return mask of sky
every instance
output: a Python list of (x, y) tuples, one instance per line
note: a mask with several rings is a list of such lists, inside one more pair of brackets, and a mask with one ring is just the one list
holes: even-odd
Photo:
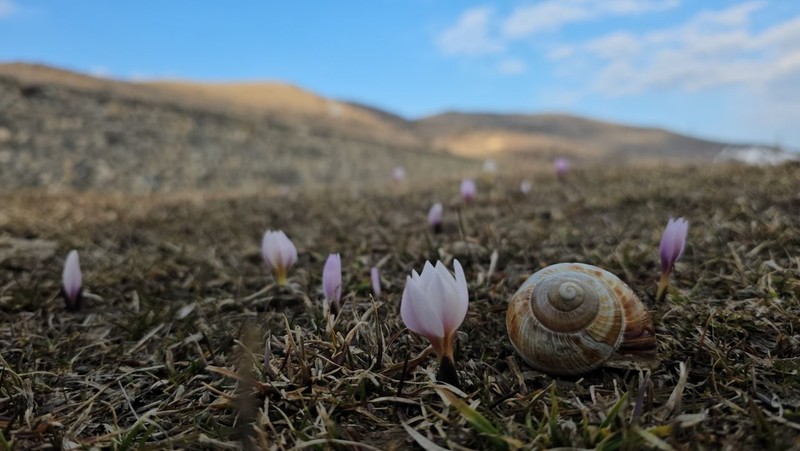
[(654, 126), (702, 137), (736, 142), (775, 144), (800, 151), (800, 0), (591, 0), (487, 1), (397, 0), (289, 2), (243, 1), (236, 2), (64, 0), (0, 0), (0, 60), (38, 62), (101, 76), (129, 80), (171, 78), (211, 81), (266, 80), (288, 82), (329, 97), (366, 103), (413, 119), (450, 110), (528, 113), (559, 112), (636, 125)]

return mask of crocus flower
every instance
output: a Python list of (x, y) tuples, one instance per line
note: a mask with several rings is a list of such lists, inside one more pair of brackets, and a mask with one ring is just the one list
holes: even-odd
[(464, 179), (461, 184), (460, 191), (461, 195), (465, 202), (469, 203), (473, 201), (476, 195), (477, 189), (474, 180), (470, 179)]
[(439, 233), (442, 231), (443, 211), (443, 207), (441, 203), (434, 203), (431, 207), (428, 213), (428, 224), (432, 229), (434, 233)]
[(558, 178), (563, 178), (569, 170), (570, 164), (569, 160), (565, 158), (557, 158), (554, 162), (554, 166), (556, 174)]
[(427, 338), (430, 342), (440, 361), (438, 380), (457, 385), (457, 374), (454, 364), (453, 355), (456, 332), (465, 318), (468, 308), (468, 292), (465, 274), (458, 260), (454, 260), (455, 278), (439, 260), (435, 267), (427, 261), (421, 275), (414, 271), (407, 279), (401, 302), (401, 317), (409, 329)]
[(378, 267), (372, 267), (370, 272), (372, 289), (374, 294), (376, 298), (380, 297), (381, 293), (381, 288), (380, 273)]
[(405, 180), (406, 174), (405, 169), (402, 167), (395, 167), (393, 171), (393, 179), (397, 182), (401, 182)]
[(339, 253), (329, 255), (323, 269), (322, 280), (323, 290), (326, 302), (331, 306), (331, 310), (334, 314), (339, 312), (342, 286), (341, 260)]
[(262, 254), (267, 266), (273, 271), (276, 282), (280, 285), (285, 285), (287, 282), (287, 272), (297, 260), (297, 252), (295, 247), (283, 231), (275, 231), (267, 230), (262, 241)]
[(520, 190), (522, 194), (526, 195), (531, 191), (532, 185), (531, 181), (529, 180), (523, 180), (520, 185)]
[(495, 160), (489, 159), (484, 161), (483, 166), (483, 171), (490, 174), (493, 174), (497, 172), (497, 164)]
[(65, 263), (62, 276), (62, 280), (63, 292), (65, 297), (67, 310), (79, 310), (82, 296), (82, 276), (81, 272), (78, 252), (72, 249), (68, 254)]
[(669, 285), (669, 277), (677, 260), (681, 257), (684, 251), (688, 229), (688, 222), (683, 218), (674, 219), (670, 218), (663, 234), (660, 244), (660, 262), (662, 274), (658, 286), (656, 297), (658, 301), (662, 300)]

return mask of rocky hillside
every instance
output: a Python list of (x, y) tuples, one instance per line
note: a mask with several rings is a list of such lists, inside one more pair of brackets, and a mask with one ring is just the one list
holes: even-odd
[(401, 165), (415, 169), (407, 171), (410, 179), (431, 177), (446, 166), (454, 175), (479, 166), (475, 162), (451, 155), (432, 153), (410, 142), (380, 138), (364, 133), (352, 133), (323, 124), (250, 111), (239, 111), (204, 98), (186, 99), (160, 89), (95, 79), (80, 75), (40, 68), (34, 77), (22, 77), (5, 67), (0, 76), (0, 189), (28, 187), (95, 189), (146, 193), (203, 189), (222, 190), (253, 190), (286, 185), (347, 182), (366, 183), (387, 179), (394, 166)]
[(506, 167), (521, 168), (520, 164), (548, 165), (558, 155), (588, 164), (711, 161), (727, 144), (701, 140), (658, 129), (631, 127), (564, 115), (514, 115), (449, 113), (414, 121), (362, 104), (329, 99), (287, 84), (278, 83), (204, 84), (182, 81), (135, 83), (102, 79), (44, 66), (0, 63), (0, 188), (36, 187), (115, 190), (129, 192), (262, 189), (284, 185), (338, 183), (369, 183), (385, 180), (394, 166), (407, 166), (410, 179), (460, 175), (477, 168), (484, 158), (494, 158)]

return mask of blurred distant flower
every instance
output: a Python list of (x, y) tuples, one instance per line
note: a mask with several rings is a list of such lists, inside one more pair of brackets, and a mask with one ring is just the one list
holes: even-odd
[(342, 275), (340, 254), (330, 254), (324, 266), (322, 277), (322, 282), (325, 299), (331, 307), (331, 311), (335, 314), (339, 312), (342, 287)]
[(496, 161), (491, 159), (488, 159), (484, 161), (483, 166), (483, 171), (487, 173), (492, 174), (496, 173), (498, 168), (497, 165)]
[(63, 270), (62, 279), (62, 286), (66, 302), (67, 310), (73, 311), (79, 309), (82, 296), (82, 277), (78, 252), (72, 249), (67, 256)]
[(531, 191), (532, 187), (532, 182), (529, 180), (523, 180), (520, 185), (520, 190), (522, 194), (526, 195)]
[(428, 222), (434, 233), (439, 233), (442, 231), (443, 213), (443, 205), (440, 203), (434, 203), (431, 207), (428, 213)]
[(378, 298), (381, 294), (381, 286), (380, 273), (378, 267), (372, 267), (370, 272), (372, 289), (375, 297)]
[(669, 286), (669, 277), (677, 260), (681, 257), (684, 251), (688, 229), (688, 222), (683, 218), (674, 219), (670, 218), (662, 236), (659, 249), (662, 275), (658, 287), (656, 298), (659, 301), (663, 299)]
[(473, 201), (476, 196), (477, 192), (475, 181), (471, 179), (464, 179), (461, 184), (460, 190), (462, 198), (465, 202), (470, 203)]
[(554, 162), (554, 166), (556, 174), (559, 178), (563, 178), (569, 170), (570, 166), (569, 160), (565, 158), (557, 158)]
[(272, 270), (277, 283), (284, 286), (287, 282), (287, 271), (293, 266), (297, 259), (297, 252), (295, 247), (283, 231), (273, 231), (267, 230), (262, 241), (262, 254), (268, 268)]
[(396, 182), (400, 182), (404, 181), (406, 177), (406, 173), (404, 168), (402, 167), (395, 167), (393, 171), (393, 178)]
[(458, 260), (454, 260), (455, 278), (439, 260), (434, 267), (430, 262), (426, 262), (421, 276), (415, 270), (407, 279), (401, 302), (401, 317), (409, 329), (427, 338), (430, 342), (440, 361), (440, 368), (437, 378), (441, 381), (458, 385), (457, 373), (455, 369), (453, 355), (456, 332), (465, 318), (468, 308), (468, 292), (465, 274)]

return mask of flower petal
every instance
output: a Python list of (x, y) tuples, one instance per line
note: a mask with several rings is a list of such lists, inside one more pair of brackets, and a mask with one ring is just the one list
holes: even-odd
[(662, 236), (659, 248), (660, 261), (662, 272), (666, 272), (671, 270), (678, 259), (682, 256), (685, 247), (686, 237), (688, 230), (688, 222), (683, 218), (674, 219), (670, 218)]
[(82, 286), (82, 276), (81, 272), (78, 252), (75, 250), (70, 250), (66, 259), (62, 275), (63, 287), (65, 293), (72, 303), (76, 301)]
[(430, 296), (435, 296), (439, 301), (439, 307), (446, 335), (454, 332), (460, 324), (459, 316), (460, 308), (459, 295), (454, 277), (449, 272), (443, 264), (439, 261), (436, 265), (437, 275), (437, 280), (433, 287), (438, 291)]
[(468, 288), (464, 271), (460, 263), (457, 259), (454, 259), (455, 281), (455, 287), (457, 294), (457, 305), (453, 313), (452, 322), (454, 323), (453, 330), (457, 329), (462, 324), (468, 310), (469, 300)]
[(430, 226), (434, 226), (442, 223), (443, 211), (443, 207), (441, 203), (434, 203), (430, 209), (428, 215), (428, 222)]
[(420, 290), (427, 294), (430, 286), (435, 277), (435, 269), (432, 264), (427, 260), (420, 276)]
[(409, 329), (424, 336), (430, 340), (443, 337), (444, 331), (440, 313), (434, 304), (426, 296), (419, 287), (419, 282), (415, 281), (408, 276), (401, 303), (401, 316), (404, 322)]
[(338, 304), (341, 298), (342, 280), (340, 255), (338, 254), (330, 254), (324, 266), (322, 278), (323, 291), (327, 300), (335, 304)]
[(372, 267), (370, 272), (372, 289), (375, 297), (380, 297), (381, 293), (381, 286), (380, 275), (379, 271), (377, 267)]

